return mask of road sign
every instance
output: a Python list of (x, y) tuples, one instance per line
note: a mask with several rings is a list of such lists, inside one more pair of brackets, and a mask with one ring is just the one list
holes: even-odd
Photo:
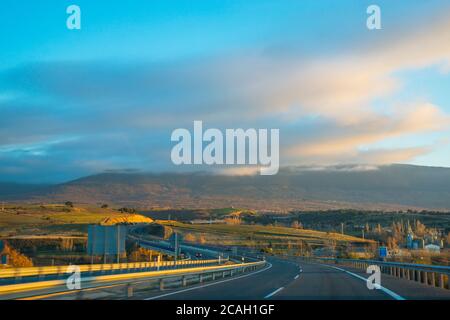
[(387, 257), (388, 253), (387, 247), (383, 246), (381, 247), (379, 247), (379, 257), (383, 258)]
[(87, 250), (88, 254), (93, 255), (111, 255), (125, 252), (125, 242), (127, 230), (127, 226), (122, 225), (104, 226), (100, 225), (88, 225), (88, 241)]

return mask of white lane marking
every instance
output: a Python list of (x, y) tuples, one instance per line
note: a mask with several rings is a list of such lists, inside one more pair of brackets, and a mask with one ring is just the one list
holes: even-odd
[[(390, 290), (380, 285), (376, 284), (375, 283), (375, 288), (381, 290), (393, 298), (397, 300), (406, 300), (405, 298)], [(367, 279), (361, 276), (354, 273), (338, 267), (321, 264), (321, 265), (336, 269), (344, 272), (355, 277), (364, 281), (365, 283), (367, 280)]]
[(294, 278), (295, 281), (299, 276), (300, 275), (296, 275)]
[(283, 287), (280, 288), (269, 294), (264, 297), (264, 299), (267, 299), (271, 297), (279, 292), (285, 288)]
[(268, 262), (268, 267), (265, 268), (255, 272), (237, 277), (219, 281), (203, 285), (185, 289), (156, 296), (144, 299), (145, 300), (154, 300), (160, 298), (185, 292), (198, 289), (203, 288), (222, 283), (243, 278), (254, 275), (272, 268), (272, 264)]

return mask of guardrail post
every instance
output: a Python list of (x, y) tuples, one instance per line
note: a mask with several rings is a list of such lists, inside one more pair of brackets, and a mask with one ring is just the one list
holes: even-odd
[(423, 283), (427, 284), (428, 286), (428, 273), (424, 271), (423, 274)]
[(203, 274), (200, 274), (199, 277), (199, 283), (202, 283), (203, 281)]
[(223, 271), (222, 274), (222, 278), (225, 278), (226, 276), (226, 271)]
[(435, 287), (436, 286), (435, 277), (435, 273), (433, 272), (431, 272), (430, 275), (431, 286)]
[(133, 288), (132, 283), (131, 285), (130, 283), (126, 285), (126, 295), (128, 298), (133, 297)]
[(187, 284), (187, 277), (186, 276), (182, 276), (182, 285), (184, 288)]
[(416, 270), (417, 276), (416, 281), (420, 283), (422, 282), (421, 275), (421, 271), (420, 270)]
[(212, 275), (212, 281), (216, 280), (215, 279), (215, 272), (213, 272)]
[(160, 279), (159, 282), (159, 290), (162, 291), (164, 290), (164, 279)]
[(439, 273), (438, 276), (439, 287), (442, 288), (446, 287), (444, 285), (444, 275), (441, 273)]

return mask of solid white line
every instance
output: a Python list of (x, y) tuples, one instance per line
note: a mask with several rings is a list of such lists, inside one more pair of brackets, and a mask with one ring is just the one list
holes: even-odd
[(280, 288), (269, 294), (264, 297), (264, 299), (267, 299), (271, 297), (279, 292), (285, 288), (283, 287)]
[[(380, 285), (375, 284), (376, 289), (382, 290), (384, 292), (393, 298), (397, 300), (406, 300), (406, 299), (394, 292)], [(321, 265), (336, 269), (344, 272), (355, 277), (364, 281), (365, 282), (367, 282), (367, 279), (361, 276), (354, 273), (338, 267), (326, 265), (327, 264), (321, 264)]]
[(272, 264), (268, 262), (268, 267), (265, 268), (255, 272), (237, 277), (219, 281), (203, 285), (185, 289), (160, 295), (144, 299), (145, 300), (154, 300), (160, 298), (185, 292), (198, 289), (203, 288), (222, 283), (226, 282), (243, 278), (254, 275), (272, 268)]
[(294, 278), (295, 281), (299, 276), (300, 275), (296, 275)]

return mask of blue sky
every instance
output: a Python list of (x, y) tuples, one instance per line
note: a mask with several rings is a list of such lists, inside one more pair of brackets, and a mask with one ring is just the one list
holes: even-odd
[[(170, 159), (170, 132), (179, 127), (191, 128), (194, 120), (203, 120), (206, 127), (231, 128), (280, 128), (281, 165), (311, 165), (408, 163), (435, 166), (450, 166), (449, 126), (450, 100), (450, 1), (432, 0), (367, 1), (359, 0), (233, 1), (229, 0), (181, 1), (39, 1), (5, 0), (0, 15), (0, 181), (41, 182), (59, 182), (109, 170), (169, 171), (185, 169), (172, 166)], [(366, 7), (371, 4), (380, 5), (382, 15), (382, 30), (369, 31), (366, 27)], [(82, 30), (67, 30), (65, 8), (72, 4), (80, 5)]]

